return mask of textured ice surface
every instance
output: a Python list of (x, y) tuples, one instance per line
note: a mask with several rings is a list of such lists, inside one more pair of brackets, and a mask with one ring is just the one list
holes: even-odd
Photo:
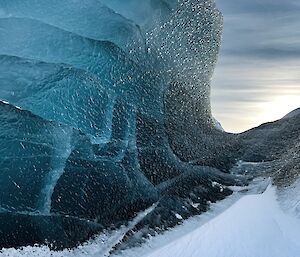
[(1, 175), (1, 207), (7, 210), (16, 211), (32, 211), (39, 208), (40, 195), (41, 191), (45, 185), (47, 175), (53, 170), (54, 166), (59, 166), (60, 163), (64, 163), (67, 157), (64, 152), (67, 153), (71, 143), (74, 131), (66, 126), (52, 124), (37, 117), (28, 112), (17, 109), (11, 105), (0, 102), (1, 114), (1, 163), (2, 161)]
[[(75, 231), (79, 228), (67, 229), (65, 223), (74, 224), (78, 218), (84, 222), (93, 221), (106, 228), (120, 225), (165, 196), (157, 210), (146, 219), (145, 225), (155, 229), (154, 217), (163, 217), (158, 223), (162, 223), (172, 208), (178, 209), (186, 201), (191, 190), (203, 195), (197, 184), (187, 190), (186, 186), (193, 178), (207, 187), (215, 196), (215, 200), (223, 198), (232, 192), (226, 189), (222, 194), (219, 189), (211, 186), (213, 180), (223, 181), (227, 185), (236, 183), (234, 178), (223, 175), (217, 170), (192, 166), (178, 159), (174, 140), (182, 131), (182, 125), (186, 123), (189, 132), (198, 137), (197, 128), (200, 124), (213, 130), (209, 101), (209, 85), (220, 43), (221, 18), (212, 1), (197, 0), (167, 1), (119, 1), (73, 0), (59, 1), (13, 0), (0, 2), (0, 98), (10, 104), (1, 103), (2, 119), (1, 136), (3, 170), (1, 174), (1, 209), (5, 214), (1, 219), (9, 219), (16, 228), (10, 232), (7, 226), (4, 232), (12, 235), (20, 230), (30, 231), (30, 221), (43, 228), (43, 222), (59, 223), (57, 230), (72, 234), (72, 239), (68, 240), (61, 238), (55, 243), (54, 233), (40, 231), (26, 243), (25, 237), (16, 238), (13, 242), (3, 241), (0, 246), (18, 246), (35, 243), (54, 243), (54, 247), (74, 246), (100, 229), (94, 223), (76, 237)], [(196, 212), (201, 212), (205, 206), (196, 210), (183, 213), (177, 209), (176, 214), (186, 218)], [(173, 219), (167, 222), (171, 226), (175, 226), (179, 219)], [(176, 196), (176, 180), (182, 196)], [(203, 204), (212, 197), (205, 195)], [(180, 141), (192, 136), (184, 134)], [(16, 226), (12, 222), (18, 222), (22, 226)]]
[(91, 39), (111, 41), (127, 51), (141, 51), (145, 50), (144, 47), (143, 38), (138, 27), (131, 21), (103, 5), (98, 0), (85, 0), (81, 1), (65, 0), (66, 1), (53, 0), (49, 1), (45, 0), (40, 1), (32, 0), (28, 1), (16, 0), (11, 1), (7, 0), (2, 0), (0, 8), (0, 17), (13, 17), (30, 18), (42, 21), (49, 24)]
[(106, 5), (110, 8), (134, 21), (137, 24), (144, 30), (148, 30), (159, 24), (165, 20), (167, 16), (171, 13), (173, 9), (175, 9), (178, 3), (178, 0), (146, 0), (142, 1), (136, 0), (130, 0), (126, 1), (118, 0), (100, 0), (100, 2)]
[(109, 109), (113, 102), (114, 92), (109, 87), (105, 87), (99, 78), (90, 73), (66, 65), (56, 64), (52, 64), (9, 56), (0, 56), (0, 76), (1, 86), (0, 93), (1, 97), (10, 103), (28, 110), (48, 120), (55, 120), (81, 130), (88, 134), (100, 137), (104, 140), (110, 136), (111, 118), (112, 114), (106, 113), (103, 110)]
[[(20, 110), (6, 103), (0, 102), (0, 115), (2, 127), (0, 131), (1, 155), (2, 168), (1, 173), (1, 207), (2, 211), (1, 222), (9, 221), (10, 226), (1, 226), (2, 239), (1, 246), (21, 246), (25, 244), (42, 243), (46, 242), (58, 244), (58, 247), (68, 247), (73, 246), (81, 240), (85, 240), (96, 231), (100, 231), (101, 225), (92, 224), (87, 226), (77, 237), (76, 231), (86, 222), (100, 220), (102, 225), (109, 225), (131, 216), (133, 212), (146, 207), (156, 200), (156, 191), (143, 175), (138, 173), (138, 168), (129, 153), (125, 152), (122, 161), (96, 156), (89, 138), (79, 131), (67, 126), (45, 120), (27, 111)], [(57, 223), (57, 227), (53, 231), (48, 229), (43, 232), (41, 229), (45, 223)], [(66, 240), (59, 238), (55, 239), (56, 229), (62, 234), (69, 233), (73, 237)], [(35, 230), (34, 226), (40, 227), (38, 231), (26, 240), (26, 234), (32, 234), (31, 230)], [(74, 230), (68, 227), (69, 222)], [(54, 213), (55, 217), (47, 216)], [(83, 219), (77, 221), (74, 217)], [(79, 228), (75, 226), (79, 221)]]

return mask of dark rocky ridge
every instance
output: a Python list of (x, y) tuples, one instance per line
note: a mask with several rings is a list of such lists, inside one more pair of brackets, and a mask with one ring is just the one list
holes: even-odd
[[(178, 177), (167, 183), (163, 183), (157, 187), (162, 195), (163, 195), (154, 211), (147, 215), (133, 230), (129, 231), (120, 244), (116, 246), (113, 252), (117, 253), (121, 250), (137, 246), (146, 240), (149, 235), (155, 236), (158, 233), (162, 233), (172, 227), (181, 224), (182, 220), (178, 219), (175, 214), (179, 214), (184, 219), (188, 218), (194, 215), (198, 215), (208, 210), (211, 202), (220, 201), (233, 192), (226, 187), (230, 185), (245, 185), (253, 179), (257, 177), (271, 177), (275, 185), (281, 187), (287, 187), (291, 185), (300, 178), (300, 114), (267, 123), (240, 134), (227, 134), (223, 132), (215, 132), (222, 135), (227, 142), (231, 140), (232, 144), (230, 148), (235, 148), (227, 159), (228, 148), (219, 148), (218, 159), (227, 165), (223, 166), (225, 174), (217, 170), (212, 172), (211, 168), (202, 168), (201, 175), (207, 171), (208, 177), (199, 176), (199, 172), (196, 165), (195, 170)], [(240, 175), (239, 179), (233, 174)], [(232, 173), (231, 177), (225, 173)], [(242, 162), (242, 166), (237, 164)], [(214, 172), (216, 176), (211, 176)], [(224, 157), (220, 159), (223, 154)]]

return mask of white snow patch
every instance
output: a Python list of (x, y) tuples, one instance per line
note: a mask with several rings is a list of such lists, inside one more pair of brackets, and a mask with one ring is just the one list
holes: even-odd
[[(279, 194), (278, 198), (284, 211), (286, 211), (292, 214), (292, 215), (296, 215), (299, 219), (300, 217), (300, 179), (298, 179), (295, 183), (288, 187), (280, 190), (279, 189), (278, 196)], [(300, 242), (300, 237), (299, 240)]]
[(242, 198), (231, 207), (218, 216), (192, 232), (149, 254), (139, 255), (150, 257), (197, 257), (201, 256), (210, 257), (300, 257), (300, 220), (282, 211), (277, 201), (276, 189), (270, 186), (262, 195), (249, 195)]
[(9, 102), (8, 102), (4, 100), (0, 100), (0, 102), (5, 103), (3, 104), (9, 105)]
[(183, 220), (183, 218), (180, 214), (176, 213), (175, 215), (178, 220)]
[(192, 207), (197, 209), (200, 205), (200, 203), (192, 203), (192, 205), (191, 203)]

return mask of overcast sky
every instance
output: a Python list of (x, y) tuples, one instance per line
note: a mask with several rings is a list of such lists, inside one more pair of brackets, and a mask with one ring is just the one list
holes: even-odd
[(224, 27), (223, 42), (219, 60), (213, 82), (212, 97), (213, 114), (222, 124), (227, 131), (240, 132), (265, 122), (280, 118), (286, 113), (300, 106), (300, 0), (215, 0), (224, 17)]

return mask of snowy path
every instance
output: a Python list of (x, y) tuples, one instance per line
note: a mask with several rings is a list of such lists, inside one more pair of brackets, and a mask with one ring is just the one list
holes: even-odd
[(281, 210), (276, 198), (276, 191), (274, 187), (269, 187), (265, 193), (260, 195), (249, 195), (242, 198), (231, 207), (221, 214), (194, 231), (153, 252), (154, 253), (143, 255), (146, 257), (241, 257), (300, 257), (300, 220), (285, 213)]

